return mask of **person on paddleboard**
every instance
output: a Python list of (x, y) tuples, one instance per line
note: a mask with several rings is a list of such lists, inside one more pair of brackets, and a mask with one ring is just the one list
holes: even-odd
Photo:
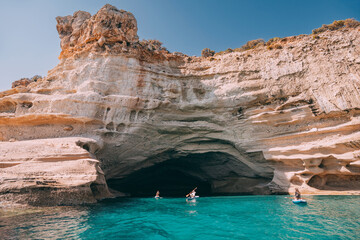
[(195, 198), (196, 192), (194, 191), (198, 188), (196, 186), (190, 193), (186, 195), (186, 197)]
[(155, 198), (160, 198), (160, 194), (159, 189), (156, 193)]
[(301, 194), (299, 190), (297, 189), (299, 188), (295, 188), (295, 200), (300, 200), (301, 198)]

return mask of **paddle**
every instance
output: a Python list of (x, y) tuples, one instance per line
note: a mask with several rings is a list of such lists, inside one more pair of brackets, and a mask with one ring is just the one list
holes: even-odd
[(190, 193), (185, 196), (188, 197), (191, 193), (197, 189), (197, 187), (195, 187)]

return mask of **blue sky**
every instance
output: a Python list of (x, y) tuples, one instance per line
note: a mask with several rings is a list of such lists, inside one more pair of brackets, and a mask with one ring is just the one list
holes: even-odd
[(192, 55), (200, 55), (202, 49), (208, 47), (218, 52), (230, 48), (238, 48), (250, 40), (261, 38), (267, 40), (273, 37), (282, 37), (303, 34), (310, 34), (313, 29), (340, 19), (353, 18), (360, 20), (360, 0), (238, 0), (139, 0), (12, 0), (0, 0), (0, 91), (11, 89), (11, 82), (24, 77), (31, 77), (38, 74), (43, 76), (59, 62), (57, 58), (60, 52), (60, 42), (56, 28), (56, 16), (72, 15), (77, 10), (89, 11), (93, 16), (107, 2), (119, 8), (132, 12), (138, 21), (138, 34), (141, 39), (158, 39), (171, 51), (177, 51)]

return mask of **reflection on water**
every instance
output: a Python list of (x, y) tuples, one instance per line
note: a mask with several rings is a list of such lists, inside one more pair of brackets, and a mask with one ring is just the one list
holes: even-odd
[(70, 207), (52, 207), (50, 208), (41, 208), (19, 209), (3, 209), (0, 213), (0, 239), (33, 239), (56, 238), (60, 236), (66, 236), (73, 239), (83, 232), (87, 230), (88, 226), (86, 223), (89, 211), (85, 209), (81, 209)]
[(197, 215), (197, 212), (196, 207), (197, 203), (196, 199), (186, 199), (186, 202), (189, 207), (190, 205), (190, 208), (188, 208), (185, 210), (187, 214), (191, 216)]
[(184, 239), (188, 238), (207, 239), (329, 239), (356, 239), (360, 234), (360, 213), (359, 196), (316, 196), (308, 197), (308, 205), (304, 206), (295, 205), (291, 201), (283, 196), (244, 196), (240, 197), (220, 197), (204, 198), (188, 201), (182, 198), (169, 198), (158, 199), (148, 198), (108, 200), (95, 205), (76, 207), (62, 207), (40, 208), (16, 209), (0, 208), (0, 239), (107, 239), (111, 238), (122, 239)]

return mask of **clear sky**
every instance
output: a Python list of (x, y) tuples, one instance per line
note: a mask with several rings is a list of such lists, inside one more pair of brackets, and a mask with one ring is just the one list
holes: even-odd
[(360, 20), (360, 0), (109, 0), (105, 1), (101, 0), (0, 0), (0, 91), (11, 89), (11, 82), (24, 77), (31, 77), (38, 74), (43, 76), (58, 63), (58, 56), (60, 52), (60, 42), (56, 28), (56, 16), (72, 15), (75, 11), (80, 10), (89, 12), (93, 15), (107, 2), (119, 8), (132, 12), (137, 19), (140, 39), (156, 39), (161, 41), (171, 52), (176, 51), (199, 56), (202, 49), (208, 47), (218, 52), (230, 48), (238, 48), (250, 40), (261, 38), (267, 40), (273, 37), (282, 37), (303, 34), (310, 34), (313, 29), (340, 19), (353, 18)]

